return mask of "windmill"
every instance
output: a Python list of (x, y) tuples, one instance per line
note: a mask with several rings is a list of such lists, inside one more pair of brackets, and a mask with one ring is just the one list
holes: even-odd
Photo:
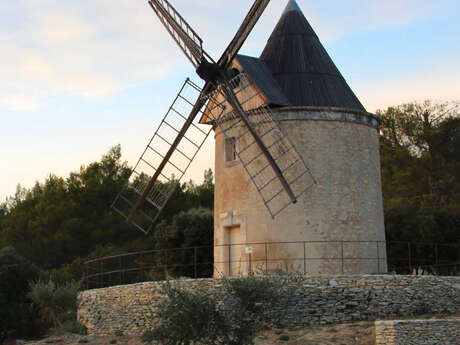
[[(122, 215), (125, 219), (146, 234), (151, 231), (157, 220), (159, 215), (172, 195), (178, 182), (182, 178), (212, 129), (217, 127), (229, 141), (233, 153), (244, 168), (270, 216), (274, 218), (315, 183), (314, 179), (304, 160), (274, 118), (266, 99), (258, 86), (244, 73), (232, 67), (232, 62), (268, 4), (270, 0), (256, 0), (233, 39), (217, 62), (203, 48), (203, 41), (185, 20), (167, 0), (150, 0), (149, 4), (170, 35), (194, 67), (197, 73), (205, 82), (202, 89), (187, 78), (172, 104), (133, 170), (130, 181), (113, 202), (112, 208)], [(193, 122), (198, 116), (213, 126), (206, 128), (201, 124)], [(234, 135), (236, 127), (238, 134)]]

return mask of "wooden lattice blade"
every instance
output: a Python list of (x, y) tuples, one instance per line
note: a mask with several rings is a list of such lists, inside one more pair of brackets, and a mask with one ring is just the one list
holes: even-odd
[(278, 165), (269, 149), (264, 142), (258, 132), (257, 128), (253, 126), (253, 122), (248, 118), (248, 114), (245, 112), (228, 82), (224, 82), (222, 86), (222, 90), (225, 94), (228, 102), (232, 105), (234, 113), (238, 115), (240, 119), (246, 128), (248, 133), (252, 138), (254, 145), (258, 148), (271, 169), (275, 173), (276, 177), (291, 200), (295, 204), (297, 200), (286, 179), (283, 173)]
[[(182, 178), (212, 129), (211, 127), (194, 123), (195, 118), (202, 113), (201, 109), (206, 102), (199, 87), (187, 79), (181, 89), (134, 168), (128, 183), (111, 206), (128, 221), (132, 223), (146, 234), (151, 230), (163, 209), (175, 190), (177, 184)], [(210, 89), (206, 84), (205, 89)]]
[(225, 68), (229, 66), (231, 62), (237, 54), (242, 46), (255, 25), (264, 11), (270, 0), (256, 0), (248, 13), (234, 37), (222, 55), (218, 62), (219, 65)]
[(148, 2), (168, 32), (196, 69), (202, 61), (204, 52), (202, 48), (202, 40), (171, 4), (166, 0), (151, 0)]

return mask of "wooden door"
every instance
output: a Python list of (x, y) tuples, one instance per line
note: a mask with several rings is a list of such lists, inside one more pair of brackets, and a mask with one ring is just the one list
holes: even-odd
[(229, 276), (236, 276), (242, 274), (243, 264), (241, 261), (241, 255), (243, 247), (241, 239), (241, 230), (239, 225), (232, 227), (228, 229), (229, 233), (228, 235), (230, 247), (229, 254), (229, 263), (230, 261), (229, 267), (230, 269)]

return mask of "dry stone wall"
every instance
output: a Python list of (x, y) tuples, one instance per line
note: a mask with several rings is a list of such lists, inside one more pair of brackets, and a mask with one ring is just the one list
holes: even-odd
[(376, 333), (376, 345), (435, 345), (439, 344), (446, 345), (460, 345), (460, 319), (444, 319), (442, 320), (405, 320), (383, 321), (378, 321), (375, 323)]
[[(372, 320), (434, 314), (445, 314), (454, 315), (460, 313), (460, 278), (423, 276), (372, 275), (359, 275), (355, 276), (304, 276), (274, 277), (270, 279), (284, 279), (292, 292), (287, 304), (274, 307), (267, 307), (266, 314), (273, 322), (291, 326), (320, 325), (362, 320)], [(144, 283), (84, 291), (79, 296), (79, 305), (78, 316), (81, 323), (85, 325), (90, 335), (112, 335), (121, 330), (126, 334), (140, 334), (155, 323), (155, 305), (162, 298), (161, 289), (165, 282), (148, 282)], [(174, 282), (190, 290), (204, 290), (212, 294), (222, 290), (222, 281), (218, 279), (200, 279), (198, 280), (183, 280)]]

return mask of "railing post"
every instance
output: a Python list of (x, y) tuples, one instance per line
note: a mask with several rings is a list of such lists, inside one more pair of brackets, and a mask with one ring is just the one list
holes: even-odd
[(303, 241), (303, 253), (304, 269), (304, 275), (306, 275), (306, 243), (307, 242)]
[(85, 276), (84, 278), (86, 289), (87, 291), (88, 289), (89, 284), (88, 281), (88, 264), (89, 263), (85, 262), (85, 274), (84, 272)]
[(167, 251), (165, 248), (164, 252), (165, 262), (164, 266), (165, 272), (165, 280), (169, 279), (168, 278), (168, 268), (167, 255)]
[[(385, 239), (384, 244), (385, 253), (385, 257), (384, 257), (386, 261), (385, 262), (387, 267), (387, 271), (390, 271), (392, 267), (391, 268), (390, 259), (390, 254), (391, 256), (390, 247), (390, 241), (389, 241)], [(397, 270), (396, 269), (393, 264), (393, 270)]]
[(457, 269), (460, 269), (460, 245), (457, 245)]
[(457, 262), (460, 263), (460, 245), (457, 245)]
[(125, 273), (125, 268), (123, 266), (123, 257), (121, 257), (121, 269), (122, 267), (121, 276), (121, 280), (123, 283), (124, 285), (126, 281), (125, 279), (126, 275), (125, 276), (126, 271)]
[(122, 262), (122, 256), (120, 256), (119, 259), (119, 268), (120, 272), (119, 277), (119, 283), (120, 285), (123, 284), (123, 280), (122, 273), (123, 275), (122, 269), (123, 271)]
[(231, 244), (228, 244), (228, 276), (232, 275), (231, 274)]
[(411, 252), (411, 244), (412, 243), (408, 242), (408, 260), (409, 272), (409, 276), (411, 273), (412, 269)]
[[(216, 260), (216, 250), (215, 252), (216, 247), (214, 246), (210, 246), (209, 249), (211, 252), (212, 253), (210, 265), (212, 267), (210, 268), (212, 273), (211, 272), (211, 277), (213, 277), (217, 274), (215, 262)], [(208, 255), (205, 253), (206, 260)], [(206, 268), (208, 265), (208, 263), (206, 261)], [(220, 254), (220, 251), (219, 252)]]
[(103, 273), (104, 275), (103, 268), (103, 260), (101, 260), (100, 263), (100, 286), (98, 287), (103, 288)]
[(250, 276), (254, 275), (252, 273), (252, 260), (251, 253), (249, 253), (249, 276)]
[(437, 265), (439, 264), (438, 249), (438, 245), (436, 242), (435, 247), (435, 264)]
[(265, 242), (265, 275), (268, 275), (268, 253), (267, 242)]
[(343, 275), (344, 273), (344, 252), (343, 239), (341, 242), (341, 269)]
[(197, 247), (194, 247), (194, 276), (196, 280), (197, 277)]
[(139, 259), (140, 265), (140, 270), (141, 274), (138, 274), (138, 277), (142, 280), (146, 279), (145, 278), (144, 263), (144, 256), (142, 253), (138, 256), (140, 256), (140, 261)]
[(380, 263), (379, 248), (379, 241), (376, 241), (377, 249), (377, 264), (378, 266), (377, 273), (380, 274)]

